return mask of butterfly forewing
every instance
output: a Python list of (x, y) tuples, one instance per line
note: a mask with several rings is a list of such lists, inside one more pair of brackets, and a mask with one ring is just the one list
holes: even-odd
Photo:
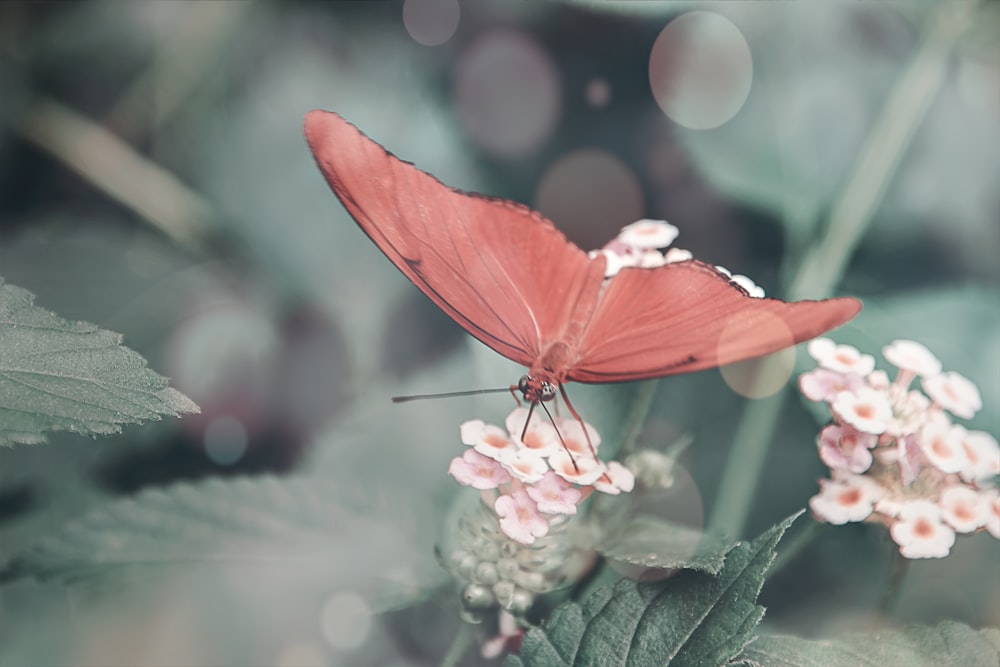
[(384, 150), (336, 114), (315, 110), (306, 116), (305, 131), (308, 143), (329, 185), (362, 229), (403, 274), (472, 335), (501, 354), (529, 368), (543, 350), (544, 344), (561, 339), (574, 311), (590, 311), (596, 304), (603, 273), (603, 262), (592, 261), (546, 219), (520, 204), (457, 191)]

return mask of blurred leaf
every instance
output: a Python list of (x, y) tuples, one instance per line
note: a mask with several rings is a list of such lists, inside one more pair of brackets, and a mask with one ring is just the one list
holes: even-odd
[(164, 414), (177, 415), (182, 412), (198, 412), (198, 407), (183, 394), (167, 386), (168, 381), (147, 367), (146, 362), (138, 353), (121, 345), (122, 336), (85, 322), (71, 322), (32, 304), (34, 296), (25, 290), (6, 284), (0, 278), (0, 445), (41, 443), (47, 430), (68, 430), (92, 435), (117, 433), (121, 424), (160, 418)]
[(1000, 664), (1000, 630), (992, 629), (975, 630), (963, 624), (947, 622), (934, 627), (913, 627), (870, 634), (854, 634), (831, 640), (809, 640), (791, 636), (773, 635), (760, 637), (744, 651), (735, 664), (757, 667), (881, 667), (887, 665), (905, 665), (909, 667), (935, 667), (939, 665), (961, 665), (967, 667), (990, 667)]
[[(369, 594), (374, 608), (395, 608), (439, 585), (444, 576), (433, 559), (431, 544), (413, 548), (427, 537), (414, 525), (405, 530), (406, 510), (378, 507), (370, 498), (362, 502), (345, 498), (338, 485), (327, 480), (310, 477), (288, 478), (265, 477), (250, 479), (214, 480), (199, 484), (179, 484), (163, 490), (150, 490), (130, 499), (114, 502), (65, 527), (62, 531), (24, 553), (0, 570), (0, 582), (29, 577), (66, 583), (128, 574), (136, 568), (233, 568), (239, 566), (255, 566), (277, 571), (310, 587), (333, 586), (338, 576), (348, 576), (351, 584)], [(401, 519), (399, 524), (385, 519), (391, 514)], [(354, 567), (335, 567), (347, 559)]]
[(532, 628), (525, 636), (520, 655), (508, 657), (508, 667), (540, 665), (593, 665), (628, 664), (638, 667), (672, 665), (716, 665), (725, 663), (741, 651), (752, 638), (751, 634), (763, 615), (764, 609), (755, 603), (767, 569), (774, 558), (776, 545), (796, 517), (790, 517), (751, 543), (739, 545), (730, 552), (725, 565), (717, 577), (693, 571), (684, 571), (662, 582), (646, 585), (623, 579), (612, 589), (602, 589), (591, 595), (582, 605), (568, 603), (558, 607), (544, 627)]
[(726, 556), (737, 545), (720, 537), (714, 536), (684, 525), (647, 515), (639, 515), (600, 541), (594, 548), (607, 558), (639, 566), (664, 569), (689, 569), (716, 575), (722, 570)]

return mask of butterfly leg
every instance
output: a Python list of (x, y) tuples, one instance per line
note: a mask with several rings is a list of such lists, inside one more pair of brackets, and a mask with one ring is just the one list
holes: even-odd
[(541, 402), (536, 403), (532, 403), (528, 418), (525, 423), (524, 431), (522, 434), (522, 442), (526, 433), (528, 424), (530, 420), (531, 412), (534, 409), (535, 405), (539, 405), (549, 418), (561, 443), (568, 455), (576, 471), (579, 472), (579, 467), (576, 462), (575, 458), (571, 449), (567, 446), (559, 429), (551, 413), (545, 404)]
[(559, 388), (562, 398), (573, 417), (580, 423), (592, 455), (595, 460), (597, 459), (596, 452), (591, 441), (586, 425), (582, 418), (575, 409), (570, 401), (567, 393), (563, 384), (559, 383)]
[(509, 390), (517, 405), (519, 408), (521, 405), (521, 401), (516, 392), (520, 389), (518, 385), (510, 385)]

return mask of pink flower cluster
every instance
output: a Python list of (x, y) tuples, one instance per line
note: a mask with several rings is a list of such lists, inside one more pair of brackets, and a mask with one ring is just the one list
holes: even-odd
[[(951, 415), (969, 419), (982, 407), (979, 391), (972, 382), (955, 372), (941, 372), (941, 364), (927, 348), (913, 341), (898, 340), (883, 348), (884, 358), (901, 370), (892, 382), (884, 371), (876, 370), (874, 357), (822, 337), (811, 342), (807, 349), (820, 367), (799, 377), (800, 390), (809, 400), (827, 402), (834, 420), (822, 430), (817, 440), (820, 457), (831, 470), (831, 479), (820, 480), (821, 491), (809, 501), (816, 519), (834, 524), (862, 521), (884, 522), (905, 558), (940, 558), (949, 554), (958, 533), (987, 531), (1000, 540), (1000, 491), (996, 486), (996, 477), (1000, 472), (1000, 446), (994, 436), (953, 423)], [(918, 376), (923, 392), (910, 387)]]
[(505, 429), (476, 420), (468, 421), (461, 425), (461, 439), (471, 448), (451, 462), (449, 473), (462, 484), (481, 490), (488, 505), (492, 507), (498, 517), (501, 530), (510, 538), (528, 546), (549, 532), (551, 524), (577, 512), (577, 506), (595, 490), (613, 494), (632, 491), (635, 476), (626, 468), (615, 461), (606, 463), (592, 456), (588, 439), (596, 450), (600, 443), (600, 437), (596, 430), (575, 420), (556, 417), (553, 425), (534, 412), (528, 421), (528, 408), (518, 407), (506, 418)]

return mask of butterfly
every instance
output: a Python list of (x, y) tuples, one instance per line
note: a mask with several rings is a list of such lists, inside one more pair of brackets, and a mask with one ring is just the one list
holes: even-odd
[(850, 297), (791, 303), (769, 298), (754, 298), (714, 267), (693, 259), (654, 268), (624, 268), (606, 281), (604, 255), (591, 256), (570, 241), (546, 218), (522, 204), (454, 189), (395, 156), (335, 113), (315, 110), (306, 114), (304, 126), (306, 140), (329, 186), (358, 225), (401, 272), (472, 336), (502, 355), (529, 369), (515, 387), (532, 407), (555, 398), (558, 389), (574, 417), (581, 421), (564, 392), (566, 382), (617, 383), (698, 371), (772, 353), (821, 334), (850, 320), (862, 309), (860, 301)]

